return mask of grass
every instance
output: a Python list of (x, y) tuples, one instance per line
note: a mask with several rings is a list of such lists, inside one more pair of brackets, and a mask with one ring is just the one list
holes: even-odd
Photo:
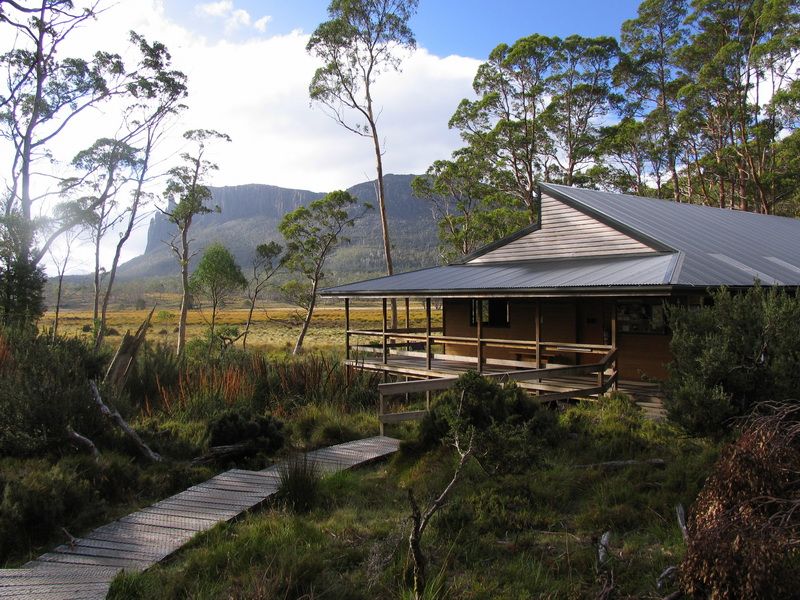
[[(299, 309), (285, 306), (273, 306), (254, 312), (254, 319), (248, 339), (248, 348), (272, 351), (290, 351), (296, 340), (301, 328), (303, 315)], [(344, 347), (344, 309), (339, 306), (321, 306), (316, 309), (305, 343), (306, 349), (327, 350)], [(157, 307), (148, 337), (170, 345), (175, 345), (179, 310), (173, 306), (163, 309)], [(59, 331), (67, 335), (91, 339), (92, 314), (90, 310), (62, 309), (59, 319)], [(149, 308), (144, 310), (127, 309), (110, 311), (107, 326), (122, 334), (127, 330), (135, 331), (149, 313)], [(351, 309), (351, 327), (356, 328), (381, 329), (382, 310), (377, 306), (356, 306)], [(218, 326), (236, 326), (242, 331), (246, 322), (247, 308), (228, 307), (218, 313), (217, 320)], [(202, 338), (208, 326), (206, 320), (211, 315), (197, 310), (191, 310), (188, 316), (187, 339)], [(423, 327), (425, 323), (425, 310), (415, 305), (411, 312), (411, 327)], [(42, 317), (40, 326), (51, 327), (54, 316), (51, 310)], [(114, 347), (118, 344), (119, 336), (109, 336), (106, 342)], [(437, 310), (433, 315), (436, 323), (440, 322), (441, 316)], [(404, 312), (400, 310), (400, 322), (404, 325)]]
[[(691, 503), (716, 455), (714, 446), (680, 437), (671, 425), (649, 423), (622, 407), (606, 404), (573, 408), (558, 419), (558, 439), (537, 449), (539, 456), (505, 472), (486, 472), (482, 456), (470, 464), (446, 507), (434, 519), (422, 543), (430, 562), (431, 598), (488, 599), (595, 597), (612, 580), (616, 597), (659, 598), (671, 590), (657, 590), (655, 581), (666, 566), (679, 563), (685, 548), (673, 514), (675, 503)], [(174, 558), (144, 574), (119, 577), (112, 586), (111, 598), (343, 598), (409, 597), (407, 545), (409, 507), (406, 493), (410, 487), (424, 504), (437, 495), (450, 478), (456, 457), (447, 446), (426, 453), (402, 452), (389, 463), (323, 478), (317, 504), (305, 516), (290, 513), (277, 503), (236, 523), (206, 533)], [(575, 467), (609, 457), (603, 448), (610, 442), (617, 448), (617, 458), (661, 456), (668, 464), (663, 470), (641, 465), (615, 470)], [(597, 564), (597, 541), (604, 531), (611, 531), (610, 562), (604, 568)]]

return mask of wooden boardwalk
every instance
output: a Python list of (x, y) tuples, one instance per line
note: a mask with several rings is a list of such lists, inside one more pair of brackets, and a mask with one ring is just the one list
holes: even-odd
[[(260, 471), (229, 470), (173, 496), (97, 529), (70, 544), (60, 546), (17, 569), (0, 569), (0, 600), (100, 600), (106, 597), (111, 581), (120, 571), (137, 572), (149, 568), (179, 549), (198, 533), (209, 529), (218, 523), (228, 521), (258, 506), (278, 490), (280, 466), (276, 465)], [(373, 437), (316, 450), (305, 455), (325, 473), (337, 472), (387, 456), (397, 451), (400, 441), (387, 437)]]

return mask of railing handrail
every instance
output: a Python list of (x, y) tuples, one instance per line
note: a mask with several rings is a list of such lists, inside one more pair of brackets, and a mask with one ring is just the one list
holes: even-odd
[[(594, 353), (606, 352), (614, 348), (609, 344), (592, 344), (571, 342), (524, 340), (497, 338), (484, 338), (478, 339), (474, 337), (434, 335), (429, 336), (423, 335), (427, 331), (423, 328), (414, 328), (406, 330), (397, 329), (384, 331), (380, 330), (348, 330), (347, 334), (382, 338), (383, 336), (420, 341), (424, 341), (430, 337), (431, 343), (452, 343), (464, 345), (476, 345), (480, 343), (487, 346), (496, 345), (505, 345), (523, 348), (535, 349), (537, 345), (542, 348), (567, 352), (588, 350)], [(443, 328), (435, 328), (439, 331)], [(430, 331), (434, 333), (434, 328)]]
[[(505, 382), (521, 382), (533, 380), (543, 380), (556, 379), (565, 375), (593, 374), (601, 370), (605, 371), (616, 357), (617, 348), (613, 348), (598, 362), (585, 365), (562, 365), (546, 368), (530, 369), (484, 374), (484, 377)], [(437, 378), (419, 381), (384, 383), (378, 385), (378, 390), (382, 397), (422, 391), (435, 391), (450, 388), (459, 378), (455, 376), (446, 376)], [(613, 382), (614, 374), (612, 374), (604, 385), (606, 391)]]

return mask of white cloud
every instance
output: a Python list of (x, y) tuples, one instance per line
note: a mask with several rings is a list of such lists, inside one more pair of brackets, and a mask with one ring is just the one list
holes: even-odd
[(270, 16), (264, 16), (254, 21), (248, 11), (240, 8), (236, 8), (232, 0), (221, 0), (214, 2), (199, 4), (195, 8), (195, 12), (202, 16), (217, 19), (221, 19), (224, 23), (224, 33), (231, 34), (243, 28), (247, 29), (251, 27), (261, 33), (265, 33), (267, 24), (271, 18)]
[(253, 23), (253, 27), (258, 31), (262, 33), (266, 31), (268, 23), (271, 21), (272, 17), (270, 16), (265, 16), (260, 18)]
[(212, 17), (224, 17), (231, 13), (233, 9), (233, 4), (232, 0), (221, 0), (219, 1), (197, 5), (196, 10), (199, 14), (201, 14)]
[[(190, 128), (209, 128), (228, 133), (234, 142), (210, 147), (209, 157), (220, 165), (211, 185), (259, 183), (319, 191), (343, 188), (374, 177), (374, 157), (370, 141), (347, 132), (318, 108), (309, 105), (308, 85), (318, 63), (304, 51), (309, 36), (299, 30), (285, 35), (258, 35), (242, 41), (211, 41), (166, 18), (162, 0), (122, 0), (73, 38), (63, 49), (62, 56), (104, 48), (121, 51), (130, 29), (166, 44), (172, 54), (174, 67), (184, 71), (189, 79), (188, 109), (170, 131), (158, 157), (162, 171), (175, 164), (182, 144), (181, 133)], [(457, 56), (439, 57), (420, 48), (404, 62), (402, 72), (381, 74), (373, 94), (381, 110), (380, 135), (385, 144), (384, 169), (387, 173), (421, 173), (436, 159), (446, 158), (461, 142), (446, 125), (461, 98), (472, 95), (471, 83), (480, 61)], [(53, 149), (56, 159), (66, 162), (79, 150), (117, 126), (111, 115), (93, 114), (70, 125)], [(142, 252), (146, 236), (146, 222), (126, 248), (124, 260)], [(230, 18), (236, 10), (231, 2), (214, 2), (210, 10), (226, 10), (220, 18)], [(158, 194), (163, 187), (163, 180), (152, 188)]]

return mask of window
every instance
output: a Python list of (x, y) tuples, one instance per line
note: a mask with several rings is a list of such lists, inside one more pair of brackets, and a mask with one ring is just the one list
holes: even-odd
[(663, 302), (622, 301), (617, 304), (617, 319), (619, 332), (626, 333), (663, 334), (667, 333)]
[[(510, 308), (508, 300), (493, 299), (481, 300), (481, 325), (491, 327), (508, 327), (510, 324)], [(471, 326), (476, 326), (477, 322), (478, 306), (479, 300), (471, 300), (471, 307), (470, 322)]]

